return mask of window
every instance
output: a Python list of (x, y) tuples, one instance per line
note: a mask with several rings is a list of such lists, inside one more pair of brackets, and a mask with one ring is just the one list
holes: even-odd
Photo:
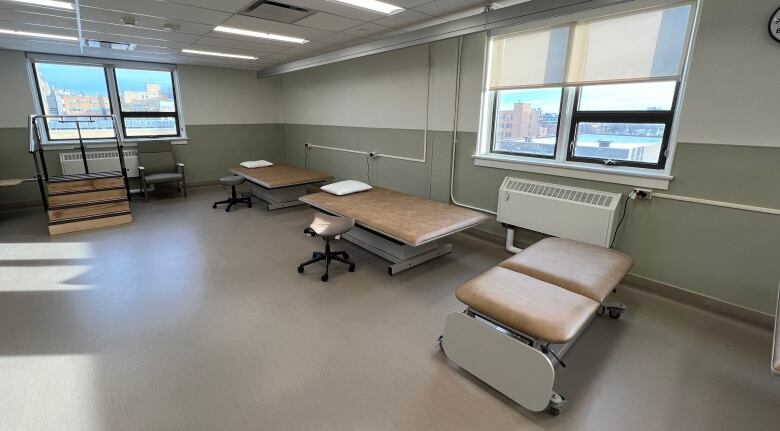
[(491, 36), (485, 101), (483, 105), (483, 126), (480, 131), (481, 153), (520, 162), (547, 159), (546, 163), (561, 166), (598, 164), (619, 171), (621, 167), (662, 171), (666, 169), (672, 131), (691, 27), (692, 6), (689, 2), (567, 23), (563, 20), (546, 28)]
[(586, 86), (578, 87), (572, 115), (571, 143), (567, 160), (615, 165), (663, 169), (666, 160), (668, 141), (674, 115), (674, 108), (678, 84), (672, 81), (667, 82)]
[[(40, 104), (45, 115), (108, 115), (112, 114), (105, 72), (102, 66), (93, 66), (62, 64), (36, 63), (34, 67)], [(47, 120), (46, 125), (48, 136), (50, 141), (78, 139), (79, 127), (84, 138), (114, 138), (114, 130), (111, 121), (97, 119), (89, 123), (85, 117), (85, 121), (75, 122), (64, 122), (51, 119)]]
[(177, 99), (175, 69), (138, 68), (133, 65), (129, 67), (96, 63), (76, 64), (35, 60), (31, 62), (41, 112), (47, 115), (84, 115), (77, 121), (62, 121), (49, 118), (46, 123), (46, 136), (50, 142), (77, 140), (80, 131), (83, 139), (113, 139), (115, 135), (113, 123), (109, 120), (89, 117), (95, 115), (117, 115), (119, 132), (127, 139), (145, 139), (163, 137), (179, 137), (183, 135), (183, 127), (180, 123), (180, 111)]
[(531, 156), (551, 158), (555, 156), (562, 92), (560, 88), (521, 90), (501, 90), (495, 92), (495, 113), (494, 134), (492, 151), (496, 153), (511, 154), (521, 154)]
[(114, 72), (119, 100), (121, 118), (125, 136), (136, 137), (178, 136), (178, 118), (176, 107), (172, 72), (151, 70), (115, 68)]

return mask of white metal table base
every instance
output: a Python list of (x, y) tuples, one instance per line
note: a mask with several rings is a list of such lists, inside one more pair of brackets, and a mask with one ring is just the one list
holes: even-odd
[(388, 266), (388, 272), (391, 276), (441, 256), (451, 253), (452, 245), (441, 240), (433, 241), (416, 247), (389, 239), (376, 233), (358, 227), (342, 235), (344, 239), (393, 263)]

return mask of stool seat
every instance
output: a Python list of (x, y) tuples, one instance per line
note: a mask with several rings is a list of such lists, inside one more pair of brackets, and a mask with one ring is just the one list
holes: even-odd
[(219, 179), (220, 183), (225, 186), (232, 186), (239, 185), (245, 182), (245, 181), (244, 177), (239, 176), (235, 175), (229, 175), (231, 176), (226, 176)]
[(325, 214), (315, 214), (314, 219), (309, 226), (316, 234), (322, 237), (333, 237), (347, 232), (353, 228), (355, 224), (354, 219), (344, 217), (327, 215)]

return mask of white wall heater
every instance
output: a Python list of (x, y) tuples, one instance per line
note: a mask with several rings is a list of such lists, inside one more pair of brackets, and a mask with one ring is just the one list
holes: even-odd
[[(118, 155), (118, 150), (103, 150), (99, 151), (90, 151), (86, 152), (87, 158), (87, 162), (90, 172), (120, 171), (120, 165)], [(80, 174), (85, 172), (81, 152), (69, 152), (67, 153), (60, 153), (60, 161), (64, 175)], [(125, 165), (128, 170), (128, 177), (134, 178), (138, 176), (138, 154), (136, 149), (124, 149), (124, 155)]]
[(617, 209), (622, 194), (611, 193), (516, 178), (506, 177), (499, 191), (498, 210), (497, 220), (502, 223), (513, 226), (532, 230), (559, 237), (581, 241), (602, 246), (609, 247), (619, 213)]

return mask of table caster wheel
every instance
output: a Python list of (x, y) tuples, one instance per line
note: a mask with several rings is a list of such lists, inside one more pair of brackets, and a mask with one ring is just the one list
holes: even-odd
[(327, 282), (329, 278), (328, 274), (324, 274), (321, 278), (321, 279), (323, 282)]
[(350, 272), (354, 272), (355, 270), (355, 265), (353, 264), (349, 266), (348, 271)]
[(216, 203), (215, 205), (214, 203), (212, 206), (213, 209), (216, 209), (217, 207)]
[(304, 268), (303, 266), (299, 266), (297, 269), (298, 273), (302, 273), (304, 272)]
[(622, 314), (622, 310), (616, 309), (610, 309), (608, 312), (610, 318), (614, 319), (618, 319), (620, 318)]

